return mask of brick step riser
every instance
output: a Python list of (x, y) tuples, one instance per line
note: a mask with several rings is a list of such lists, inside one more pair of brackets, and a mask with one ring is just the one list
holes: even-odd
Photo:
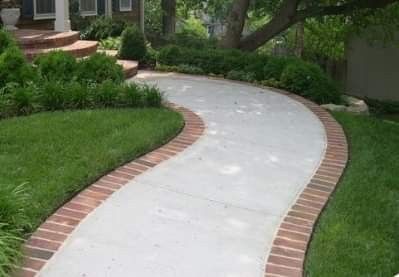
[[(73, 55), (73, 56), (77, 58), (81, 58), (89, 56), (97, 52), (97, 45), (92, 46), (83, 48), (79, 48), (71, 50), (61, 50)], [(51, 52), (52, 51), (37, 53), (29, 53), (28, 49), (24, 49), (24, 51), (26, 58), (30, 61), (32, 61), (37, 57), (44, 54)], [(58, 48), (54, 48), (54, 51), (58, 50), (56, 49)]]
[(70, 45), (78, 41), (80, 37), (79, 38), (79, 33), (77, 33), (72, 35), (65, 37), (51, 39), (47, 39), (42, 41), (38, 40), (26, 41), (22, 42), (18, 42), (19, 46), (23, 49), (37, 49), (56, 48), (65, 46)]

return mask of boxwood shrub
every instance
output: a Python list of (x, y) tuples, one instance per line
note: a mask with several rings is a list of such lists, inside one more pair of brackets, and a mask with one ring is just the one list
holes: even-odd
[(119, 50), (119, 57), (123, 59), (130, 60), (135, 60), (139, 61), (143, 59), (146, 55), (146, 44), (144, 36), (140, 29), (135, 25), (126, 28), (123, 32), (121, 38), (121, 42)]

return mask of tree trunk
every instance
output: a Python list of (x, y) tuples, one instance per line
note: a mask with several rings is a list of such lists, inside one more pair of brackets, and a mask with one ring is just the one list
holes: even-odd
[(162, 0), (161, 4), (162, 10), (162, 29), (163, 35), (167, 37), (174, 34), (175, 33), (176, 23), (176, 0)]
[(239, 48), (243, 50), (250, 51), (255, 50), (277, 35), (284, 31), (293, 25), (297, 22), (296, 11), (297, 13), (297, 7), (300, 0), (284, 0), (280, 7), (280, 8), (276, 15), (265, 25), (246, 37), (242, 39), (239, 44)]
[(250, 0), (235, 0), (232, 7), (229, 15), (227, 19), (227, 28), (225, 33), (219, 45), (224, 48), (238, 48), (245, 23), (245, 22)]
[(304, 27), (304, 21), (302, 21), (297, 24), (296, 34), (295, 51), (295, 55), (300, 58), (302, 58), (304, 50)]

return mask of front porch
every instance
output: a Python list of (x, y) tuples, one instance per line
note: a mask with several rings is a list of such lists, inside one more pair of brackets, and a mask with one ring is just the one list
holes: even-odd
[(21, 16), (18, 23), (18, 27), (26, 29), (51, 29), (60, 32), (71, 31), (71, 15), (78, 15), (83, 17), (102, 16), (123, 18), (125, 20), (137, 24), (144, 32), (144, 0), (56, 0), (21, 0), (17, 1), (21, 8)]

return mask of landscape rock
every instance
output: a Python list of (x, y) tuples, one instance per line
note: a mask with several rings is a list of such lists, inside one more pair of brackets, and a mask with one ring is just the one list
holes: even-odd
[(347, 107), (343, 105), (329, 104), (325, 104), (320, 106), (330, 111), (346, 111)]

